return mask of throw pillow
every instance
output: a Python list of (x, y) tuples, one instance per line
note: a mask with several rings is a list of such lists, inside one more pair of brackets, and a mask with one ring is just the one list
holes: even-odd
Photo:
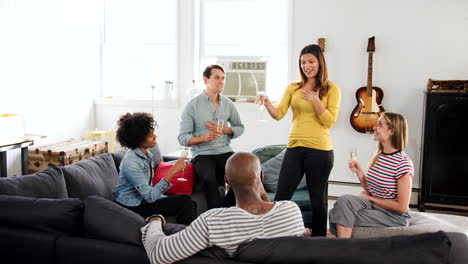
[(68, 195), (69, 197), (78, 198), (82, 200), (91, 195), (97, 195), (112, 200), (113, 198), (113, 192), (118, 182), (119, 178), (112, 155), (109, 153), (103, 153), (103, 154), (82, 160), (78, 162), (61, 168), (65, 179)]
[(382, 263), (423, 263), (427, 264), (434, 263), (448, 263), (448, 259), (450, 251), (451, 243), (445, 232), (440, 231), (435, 233), (427, 233), (416, 235), (371, 238), (341, 239), (320, 238), (308, 237), (285, 237), (270, 239), (260, 239), (240, 245), (234, 257), (238, 260), (251, 263), (345, 263), (351, 264)]
[(257, 156), (262, 164), (268, 160), (279, 154), (280, 152), (286, 148), (286, 145), (282, 144), (283, 145), (270, 145), (263, 147), (258, 148), (253, 150), (252, 153), (253, 154)]
[(78, 198), (64, 199), (32, 198), (27, 197), (0, 195), (0, 226), (15, 226), (24, 227), (47, 232), (75, 235), (82, 231), (82, 224), (81, 219), (83, 211), (83, 204)]
[(113, 202), (100, 197), (92, 195), (84, 200), (84, 218), (83, 218), (86, 236), (90, 238), (116, 242), (142, 246), (140, 228), (146, 224), (143, 218), (139, 215)]
[[(262, 164), (262, 168), (264, 173), (264, 179), (263, 184), (266, 190), (270, 192), (276, 193), (277, 189), (277, 185), (279, 177), (281, 167), (286, 150), (287, 149), (283, 149), (279, 154), (268, 160)], [(302, 189), (306, 187), (306, 180), (305, 174), (298, 186), (297, 189)]]
[(30, 175), (25, 175), (17, 177), (8, 177), (0, 178), (0, 194), (17, 196), (21, 196), (39, 198), (48, 198), (63, 199), (68, 197), (64, 176), (61, 169), (57, 167), (51, 167)]
[[(192, 194), (194, 179), (194, 171), (192, 163), (187, 163), (185, 170), (179, 172), (174, 175), (170, 182), (172, 186), (164, 194)], [(155, 175), (152, 182), (153, 186), (160, 182), (174, 165), (174, 163), (166, 162), (160, 162), (155, 171)]]

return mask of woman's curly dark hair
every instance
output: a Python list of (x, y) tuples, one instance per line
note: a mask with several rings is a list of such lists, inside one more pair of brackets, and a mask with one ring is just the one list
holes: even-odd
[(119, 143), (124, 147), (131, 148), (131, 149), (139, 147), (146, 139), (149, 134), (157, 125), (153, 118), (152, 114), (142, 112), (132, 113), (134, 114), (128, 113), (122, 115), (118, 121), (118, 128), (116, 133), (116, 137)]

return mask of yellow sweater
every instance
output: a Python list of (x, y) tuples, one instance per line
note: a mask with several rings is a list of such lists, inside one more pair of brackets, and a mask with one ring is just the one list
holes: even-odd
[(276, 108), (279, 112), (277, 120), (282, 119), (286, 114), (291, 105), (293, 115), (292, 125), (290, 132), (288, 144), (287, 148), (299, 147), (299, 146), (323, 150), (333, 150), (331, 139), (329, 133), (329, 129), (335, 124), (338, 115), (341, 98), (340, 88), (332, 82), (328, 80), (329, 89), (328, 93), (321, 100), (326, 109), (321, 115), (317, 115), (312, 102), (303, 98), (301, 94), (302, 88), (296, 83), (289, 84), (279, 104)]

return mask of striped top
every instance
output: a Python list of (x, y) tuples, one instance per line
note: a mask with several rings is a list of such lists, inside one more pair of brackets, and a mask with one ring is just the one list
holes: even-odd
[(374, 197), (393, 200), (397, 199), (397, 180), (409, 173), (413, 178), (414, 174), (413, 163), (407, 154), (403, 151), (399, 151), (389, 154), (381, 153), (378, 158), (377, 162), (367, 171), (366, 177), (367, 189), (370, 195)]
[(171, 263), (188, 257), (203, 249), (214, 246), (222, 247), (231, 257), (235, 252), (240, 244), (257, 239), (271, 238), (287, 236), (299, 236), (304, 234), (305, 230), (301, 212), (299, 208), (294, 202), (288, 201), (277, 201), (271, 210), (264, 214), (260, 215), (254, 215), (238, 207), (222, 208), (218, 208), (212, 209), (202, 214), (187, 227), (178, 233), (168, 236), (165, 235), (162, 230), (162, 225), (160, 221), (153, 221), (141, 228), (143, 244), (151, 263)]

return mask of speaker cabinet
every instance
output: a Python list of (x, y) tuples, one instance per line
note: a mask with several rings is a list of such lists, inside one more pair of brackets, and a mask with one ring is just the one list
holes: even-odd
[(425, 99), (423, 140), (422, 171), (421, 179), (422, 183), (419, 202), (419, 209), (424, 212), (426, 203), (431, 203), (447, 205), (455, 205), (468, 206), (468, 92), (426, 92)]

